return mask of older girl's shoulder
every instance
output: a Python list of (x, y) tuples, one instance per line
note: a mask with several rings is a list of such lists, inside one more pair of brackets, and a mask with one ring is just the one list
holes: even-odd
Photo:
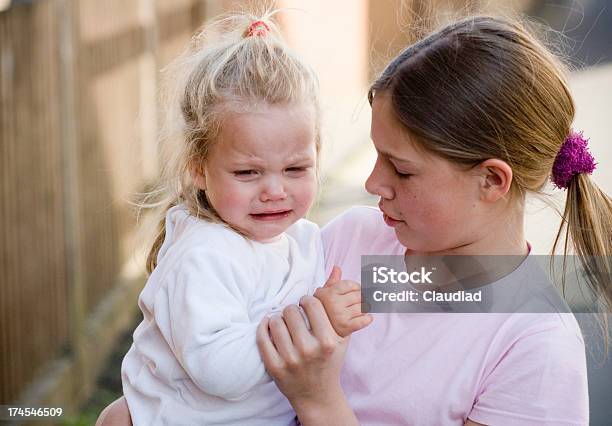
[(327, 255), (335, 252), (352, 253), (356, 255), (381, 254), (401, 254), (405, 250), (398, 241), (393, 229), (385, 224), (382, 213), (378, 208), (363, 206), (351, 208), (330, 221), (321, 231), (324, 246)]
[(363, 231), (374, 231), (384, 229), (385, 225), (382, 219), (382, 213), (378, 208), (369, 206), (354, 206), (345, 211), (333, 219), (323, 227), (322, 232), (328, 234), (342, 230), (351, 229)]

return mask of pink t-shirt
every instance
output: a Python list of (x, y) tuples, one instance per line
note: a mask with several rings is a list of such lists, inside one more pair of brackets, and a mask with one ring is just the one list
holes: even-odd
[[(362, 425), (463, 425), (468, 418), (476, 422), (491, 425), (587, 425), (589, 416), (585, 348), (580, 328), (572, 314), (542, 313), (503, 314), (499, 313), (418, 313), (414, 314), (374, 314), (374, 323), (352, 336), (341, 377), (343, 388), (352, 407)], [(344, 279), (360, 281), (361, 255), (402, 255), (406, 249), (398, 241), (392, 228), (386, 226), (378, 209), (367, 207), (355, 207), (333, 220), (322, 231), (328, 275), (334, 263), (342, 268)]]

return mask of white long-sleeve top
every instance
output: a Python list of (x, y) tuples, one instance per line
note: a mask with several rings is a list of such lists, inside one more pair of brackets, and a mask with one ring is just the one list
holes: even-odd
[(249, 240), (223, 225), (210, 223), (191, 216), (184, 207), (179, 205), (169, 210), (166, 217), (166, 235), (158, 256), (158, 262), (139, 297), (139, 305), (144, 318), (134, 333), (134, 343), (123, 360), (122, 369), (123, 389), (134, 425), (292, 425), (295, 415), (290, 405), (266, 372), (256, 344), (256, 328), (264, 316), (300, 299), (324, 283), (323, 252), (319, 228), (303, 218), (294, 224), (273, 243), (261, 243)]

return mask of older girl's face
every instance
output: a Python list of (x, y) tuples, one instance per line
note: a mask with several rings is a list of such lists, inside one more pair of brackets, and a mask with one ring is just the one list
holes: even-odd
[(380, 94), (373, 100), (372, 115), (371, 136), (378, 154), (375, 166), (365, 184), (367, 191), (380, 197), (379, 206), (383, 213), (386, 224), (394, 228), (399, 241), (411, 252), (427, 253), (457, 251), (461, 252), (461, 247), (469, 245), (482, 236), (483, 229), (479, 229), (479, 188), (477, 175), (461, 169), (452, 163), (438, 156), (426, 153), (412, 141), (410, 136), (396, 119), (389, 100), (384, 94)]

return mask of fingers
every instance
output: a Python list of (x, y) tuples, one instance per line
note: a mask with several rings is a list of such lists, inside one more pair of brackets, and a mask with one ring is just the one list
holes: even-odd
[(334, 329), (339, 336), (343, 337), (347, 337), (353, 333), (366, 327), (372, 322), (373, 318), (371, 315), (365, 314), (359, 314), (358, 316), (351, 318), (346, 317), (340, 318), (332, 319), (332, 322)]
[(324, 285), (324, 287), (328, 287), (332, 285), (341, 279), (341, 275), (342, 273), (340, 268), (336, 265), (334, 265), (328, 279)]
[(362, 299), (360, 291), (353, 292), (347, 293), (343, 295), (342, 296), (346, 304), (345, 306), (349, 307), (356, 306), (359, 310), (361, 307), (361, 303)]
[(347, 307), (337, 307), (331, 310), (326, 307), (326, 311), (333, 327), (337, 334), (342, 337), (346, 337), (352, 333), (365, 327), (370, 324), (373, 316), (362, 313), (361, 308), (361, 303)]
[(330, 274), (330, 279), (326, 282), (324, 286), (317, 289), (318, 290), (326, 290), (332, 291), (337, 294), (345, 294), (349, 292), (362, 290), (360, 284), (354, 281), (346, 280), (340, 280), (332, 281), (333, 271), (331, 276)]
[(294, 344), (299, 350), (301, 350), (306, 347), (309, 341), (312, 337), (305, 319), (300, 309), (297, 305), (288, 305), (283, 311), (283, 317), (287, 326), (289, 333)]
[(332, 326), (321, 302), (316, 298), (312, 296), (303, 296), (300, 300), (300, 304), (305, 312), (311, 325), (312, 333), (317, 339), (321, 345), (327, 348), (331, 347), (335, 347), (337, 336)]
[(359, 316), (355, 317), (350, 320), (348, 325), (349, 333), (353, 333), (366, 327), (373, 322), (373, 316), (369, 314), (360, 314)]
[(289, 364), (293, 364), (297, 363), (298, 355), (296, 351), (290, 334), (284, 319), (281, 315), (277, 314), (270, 317), (269, 326), (270, 333), (273, 343), (277, 350), (281, 358)]
[(347, 280), (341, 280), (335, 282), (331, 284), (328, 282), (324, 287), (320, 287), (315, 290), (318, 291), (327, 291), (332, 292), (340, 295), (355, 291), (361, 291), (361, 287), (359, 283), (353, 281)]
[(283, 364), (280, 356), (270, 337), (269, 326), (270, 318), (264, 316), (264, 318), (259, 325), (256, 332), (256, 341), (265, 366), (268, 371), (273, 371)]
[(354, 304), (344, 309), (346, 313), (346, 317), (351, 319), (365, 314), (362, 311), (361, 303), (357, 303), (359, 304)]
[(353, 291), (341, 294), (336, 293), (333, 288), (320, 288), (315, 291), (314, 296), (322, 302), (327, 310), (331, 305), (335, 306), (348, 307), (356, 304), (361, 305), (361, 291)]
[(332, 288), (334, 292), (338, 294), (344, 294), (355, 291), (360, 292), (362, 287), (356, 282), (348, 280), (342, 280), (337, 282), (328, 288)]

